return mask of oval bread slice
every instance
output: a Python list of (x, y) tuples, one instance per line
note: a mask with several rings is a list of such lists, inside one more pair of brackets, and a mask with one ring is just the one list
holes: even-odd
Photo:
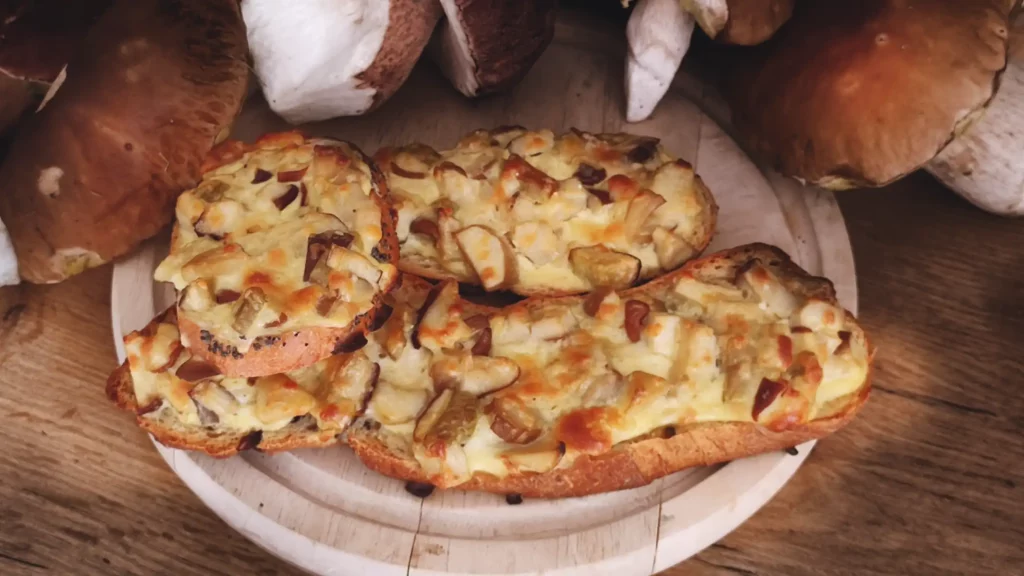
[(200, 185), (178, 197), (170, 254), (156, 269), (155, 279), (172, 282), (179, 292), (177, 318), (183, 342), (198, 357), (215, 366), (222, 373), (234, 376), (264, 376), (297, 369), (327, 357), (367, 330), (383, 298), (398, 280), (395, 220), (387, 198), (387, 183), (379, 171), (355, 146), (340, 141), (305, 139), (298, 131), (264, 136), (251, 146), (232, 141), (217, 147), (208, 160)]
[[(642, 287), (620, 292), (605, 290), (583, 297), (531, 299), (485, 315), (459, 298), (453, 280), (438, 285), (399, 340), (409, 343), (385, 355), (373, 351), (375, 337), (364, 350), (381, 365), (381, 378), (362, 417), (345, 433), (346, 441), (369, 467), (391, 477), (449, 488), (550, 497), (576, 496), (636, 487), (687, 467), (706, 465), (785, 448), (832, 433), (848, 423), (868, 398), (873, 349), (853, 317), (838, 305), (830, 282), (804, 273), (779, 249), (753, 244), (709, 256)], [(503, 366), (510, 359), (519, 369), (511, 383)]]
[(591, 134), (575, 130), (558, 136), (547, 130), (531, 131), (515, 126), (467, 134), (454, 149), (439, 152), (420, 144), (380, 150), (375, 157), (387, 177), (399, 215), (400, 269), (432, 279), (451, 279), (483, 286), (487, 290), (507, 289), (522, 295), (545, 296), (576, 294), (602, 287), (622, 289), (672, 270), (702, 252), (712, 237), (718, 208), (706, 186), (688, 163), (670, 156), (655, 138), (622, 134)]

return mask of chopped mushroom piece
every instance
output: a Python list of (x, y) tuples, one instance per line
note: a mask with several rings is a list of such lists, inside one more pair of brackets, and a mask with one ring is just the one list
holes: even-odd
[(221, 417), (236, 412), (240, 406), (234, 396), (217, 383), (210, 380), (205, 380), (198, 383), (189, 393), (197, 409), (201, 423), (205, 425), (214, 425), (218, 423)]
[(554, 469), (559, 463), (564, 455), (564, 450), (557, 447), (539, 447), (535, 449), (531, 447), (507, 452), (503, 455), (503, 459), (515, 470), (522, 472), (544, 473)]
[(569, 254), (569, 260), (573, 270), (577, 275), (586, 280), (594, 287), (626, 288), (632, 285), (639, 277), (641, 266), (640, 260), (634, 256), (609, 249), (601, 245), (573, 248)]
[(430, 375), (437, 388), (456, 387), (463, 392), (479, 397), (508, 387), (519, 377), (520, 369), (516, 363), (506, 358), (468, 355), (458, 356), (445, 356), (432, 365)]
[(537, 439), (541, 433), (540, 420), (534, 409), (526, 406), (521, 402), (513, 398), (498, 397), (486, 406), (485, 411), (491, 418), (491, 430), (504, 441), (514, 444), (528, 444)]
[(670, 231), (660, 228), (655, 228), (652, 234), (652, 238), (656, 255), (661, 266), (667, 270), (671, 270), (677, 268), (697, 252), (684, 240)]
[(518, 277), (518, 270), (515, 254), (507, 242), (483, 226), (470, 226), (457, 233), (455, 237), (459, 248), (476, 273), (483, 286), (487, 290), (494, 290), (506, 287), (515, 283)]
[(645, 227), (654, 212), (665, 203), (665, 198), (648, 190), (645, 190), (631, 199), (623, 226), (626, 239), (631, 242), (640, 241), (645, 234)]
[(267, 304), (267, 300), (266, 296), (262, 290), (258, 288), (247, 288), (242, 295), (239, 303), (234, 310), (234, 319), (232, 323), (232, 328), (240, 334), (247, 334), (259, 314)]
[(179, 305), (184, 309), (194, 311), (200, 311), (209, 309), (216, 303), (208, 282), (201, 279), (188, 284), (183, 290), (179, 298)]
[(757, 261), (740, 272), (739, 284), (751, 290), (767, 307), (769, 311), (781, 318), (788, 319), (798, 307), (798, 303), (794, 294), (787, 289), (772, 271)]

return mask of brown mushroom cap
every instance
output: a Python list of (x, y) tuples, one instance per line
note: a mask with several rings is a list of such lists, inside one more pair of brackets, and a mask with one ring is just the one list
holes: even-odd
[(227, 131), (245, 97), (247, 78), (245, 30), (236, 0), (121, 0), (103, 15), (89, 33), (81, 50), (68, 65), (67, 78), (50, 102), (23, 124), (0, 170), (0, 218), (9, 228), (23, 279), (34, 282), (55, 282), (126, 253), (172, 220), (174, 200), (181, 191), (196, 184), (204, 156)]
[(997, 79), (1007, 60), (1007, 0), (867, 0), (843, 2), (809, 0), (798, 3), (790, 20), (771, 40), (755, 48), (735, 51), (724, 86), (738, 132), (754, 152), (770, 160), (781, 173), (832, 189), (883, 185), (925, 164), (975, 117), (994, 94)]
[(63, 0), (14, 0), (0, 4), (0, 133), (16, 122), (24, 112), (39, 103), (68, 60), (84, 39), (87, 30), (110, 4), (112, 0), (81, 0), (74, 2)]
[(439, 32), (438, 42), (433, 46), (434, 55), (439, 61), (443, 72), (466, 96), (476, 96), (505, 90), (517, 84), (529, 70), (554, 37), (556, 0), (441, 0), (447, 17)]
[[(684, 10), (694, 15), (700, 28), (710, 37), (721, 43), (737, 45), (756, 45), (770, 38), (790, 17), (796, 0), (677, 0)], [(627, 8), (636, 3), (635, 0), (619, 0), (620, 5)]]
[(738, 45), (754, 45), (762, 43), (771, 37), (791, 16), (795, 0), (728, 0), (729, 18), (723, 30), (715, 37), (716, 41)]
[(12, 77), (49, 83), (53, 81), (83, 40), (88, 29), (109, 6), (113, 0), (80, 0), (72, 2), (65, 0), (14, 0), (0, 5), (0, 71)]

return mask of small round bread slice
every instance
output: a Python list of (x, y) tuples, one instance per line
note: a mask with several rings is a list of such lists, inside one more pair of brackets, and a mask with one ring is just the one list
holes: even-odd
[(452, 279), (481, 286), (488, 291), (507, 290), (526, 296), (569, 295), (604, 287), (623, 289), (677, 268), (709, 245), (718, 211), (710, 192), (689, 164), (668, 154), (656, 138), (625, 134), (592, 134), (576, 130), (557, 136), (550, 131), (505, 127), (469, 133), (452, 149), (440, 152), (419, 144), (380, 150), (375, 157), (386, 174), (399, 215), (400, 269), (432, 279)]
[(196, 358), (181, 343), (177, 326), (176, 309), (172, 307), (152, 320), (146, 327), (125, 337), (126, 360), (108, 379), (106, 390), (108, 397), (120, 408), (134, 413), (138, 425), (152, 434), (161, 443), (171, 447), (202, 452), (217, 457), (227, 457), (249, 448), (269, 452), (305, 447), (320, 447), (337, 443), (337, 437), (362, 411), (379, 375), (379, 367), (360, 354), (340, 354), (295, 371), (261, 378), (228, 377), (218, 373), (215, 367)]
[(199, 358), (215, 366), (224, 375), (257, 377), (288, 371), (316, 362), (362, 339), (386, 295), (397, 281), (398, 248), (394, 214), (389, 204), (386, 180), (368, 157), (351, 144), (332, 140), (306, 138), (299, 131), (266, 135), (250, 146), (232, 140), (216, 148), (208, 158), (200, 185), (178, 197), (170, 254), (156, 269), (155, 279), (172, 282), (179, 292), (177, 316), (183, 343)]

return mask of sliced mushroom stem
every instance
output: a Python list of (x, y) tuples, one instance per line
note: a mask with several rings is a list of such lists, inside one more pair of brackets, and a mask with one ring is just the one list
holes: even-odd
[(235, 308), (232, 328), (240, 334), (246, 334), (254, 323), (259, 314), (267, 304), (267, 299), (265, 293), (259, 288), (255, 287), (251, 287), (244, 290)]
[(210, 380), (204, 380), (193, 387), (189, 394), (197, 410), (201, 423), (208, 426), (218, 424), (223, 416), (236, 412), (239, 408), (239, 404), (233, 395), (217, 383)]
[(570, 265), (576, 274), (587, 281), (595, 288), (606, 287), (617, 289), (629, 287), (639, 278), (641, 263), (639, 259), (631, 255), (609, 249), (601, 245), (594, 246), (573, 248), (569, 254)]
[(532, 410), (521, 403), (509, 398), (497, 398), (485, 407), (485, 411), (491, 418), (491, 430), (499, 437), (506, 442), (516, 444), (527, 444), (537, 439), (542, 432), (537, 415)]

